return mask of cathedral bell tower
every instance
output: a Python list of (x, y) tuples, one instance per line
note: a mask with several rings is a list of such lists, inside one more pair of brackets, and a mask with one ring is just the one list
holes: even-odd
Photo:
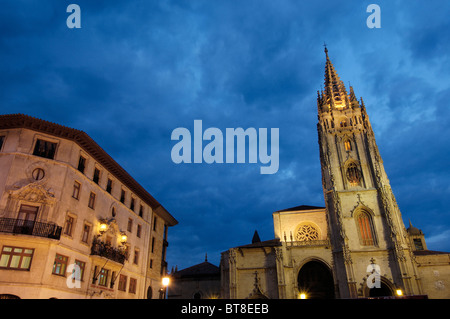
[[(362, 97), (359, 102), (351, 85), (348, 92), (340, 79), (328, 55), (328, 51), (325, 47), (326, 60), (324, 90), (319, 92), (317, 100), (318, 110), (318, 130), (323, 188), (326, 206), (333, 260), (333, 269), (337, 293), (340, 298), (352, 298), (372, 296), (382, 291), (382, 295), (394, 295), (396, 290), (401, 289), (404, 295), (422, 294), (421, 285), (407, 233), (380, 155)], [(378, 276), (372, 276), (374, 269), (379, 269)]]

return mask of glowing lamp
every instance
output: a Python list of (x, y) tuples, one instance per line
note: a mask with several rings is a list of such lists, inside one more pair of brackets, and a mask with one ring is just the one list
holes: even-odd
[(403, 297), (403, 291), (401, 289), (397, 289), (396, 292), (397, 296), (401, 297), (402, 295)]
[(99, 227), (99, 231), (101, 235), (102, 234), (107, 231), (108, 227), (107, 223), (105, 222), (101, 222)]
[(163, 277), (162, 280), (162, 284), (165, 288), (166, 287), (170, 284), (170, 278), (168, 277)]
[(300, 293), (299, 297), (300, 295), (300, 299), (307, 299), (307, 297), (306, 293)]

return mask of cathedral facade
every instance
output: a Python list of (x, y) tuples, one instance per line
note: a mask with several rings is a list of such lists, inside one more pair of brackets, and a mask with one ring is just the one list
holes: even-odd
[(261, 242), (256, 235), (250, 244), (232, 248), (222, 253), (221, 264), (221, 290), (223, 298), (365, 298), (373, 297), (450, 298), (450, 253), (439, 252), (427, 250), (423, 233), (411, 225), (406, 229), (388, 179), (363, 100), (358, 100), (351, 85), (348, 91), (339, 77), (325, 49), (326, 58), (324, 90), (318, 92), (318, 136), (325, 207), (299, 206), (273, 213), (275, 239)]

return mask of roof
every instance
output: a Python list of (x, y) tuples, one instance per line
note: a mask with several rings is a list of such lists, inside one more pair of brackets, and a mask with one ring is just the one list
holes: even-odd
[(82, 131), (26, 115), (22, 114), (8, 114), (6, 115), (0, 115), (0, 129), (9, 129), (24, 128), (40, 132), (72, 141), (76, 143), (93, 158), (138, 196), (154, 210), (171, 226), (178, 224), (178, 221), (150, 194), (130, 175), (105, 151), (87, 134)]
[(281, 212), (298, 211), (314, 210), (317, 209), (325, 209), (325, 207), (317, 206), (302, 205), (298, 206), (282, 210), (277, 211), (277, 212)]
[(207, 261), (206, 261), (199, 264), (180, 270), (171, 275), (176, 278), (187, 277), (191, 277), (212, 276), (220, 276), (220, 268), (212, 264)]
[(274, 247), (281, 246), (281, 243), (279, 239), (277, 238), (269, 240), (257, 242), (250, 244), (234, 247), (237, 248), (251, 248), (270, 247)]
[(431, 255), (446, 254), (450, 254), (450, 252), (433, 251), (431, 250), (415, 250), (417, 251), (413, 251), (414, 255)]

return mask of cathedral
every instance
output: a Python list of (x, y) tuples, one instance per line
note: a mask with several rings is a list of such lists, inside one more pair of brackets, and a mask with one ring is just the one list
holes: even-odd
[(221, 276), (221, 297), (234, 299), (269, 298), (283, 299), (316, 298), (450, 298), (450, 253), (427, 250), (423, 232), (410, 224), (406, 229), (382, 161), (364, 102), (356, 98), (353, 88), (349, 86), (349, 93), (337, 73), (325, 49), (326, 58), (324, 90), (320, 91), (317, 98), (318, 116), (317, 126), (325, 207), (308, 206), (304, 205), (273, 212), (274, 234), (276, 238), (262, 242), (255, 231), (252, 243), (232, 248), (222, 253), (220, 266)]

